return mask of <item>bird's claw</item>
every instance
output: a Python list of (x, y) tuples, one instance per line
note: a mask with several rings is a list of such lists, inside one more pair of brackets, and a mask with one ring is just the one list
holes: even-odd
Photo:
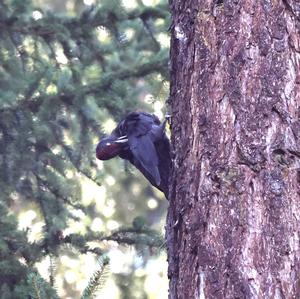
[(169, 125), (171, 125), (171, 118), (172, 118), (171, 114), (167, 113), (165, 114), (165, 118)]

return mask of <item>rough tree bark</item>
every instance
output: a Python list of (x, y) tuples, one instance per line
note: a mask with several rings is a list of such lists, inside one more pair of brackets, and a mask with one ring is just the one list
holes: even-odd
[(300, 189), (300, 2), (289, 0), (228, 0), (223, 1), (201, 0), (173, 0), (170, 4), (172, 14), (171, 63), (171, 92), (173, 165), (171, 180), (170, 203), (167, 222), (167, 235), (170, 285), (169, 299), (208, 298), (300, 298)]

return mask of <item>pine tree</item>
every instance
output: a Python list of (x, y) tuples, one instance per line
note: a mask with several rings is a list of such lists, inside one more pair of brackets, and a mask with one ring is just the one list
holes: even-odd
[[(120, 167), (120, 161), (109, 163), (101, 170), (97, 169), (94, 156), (95, 144), (104, 132), (104, 125), (108, 120), (117, 122), (130, 111), (140, 109), (151, 109), (151, 105), (140, 100), (145, 93), (154, 94), (160, 102), (165, 97), (167, 84), (168, 49), (159, 42), (162, 33), (166, 33), (168, 28), (168, 8), (165, 2), (150, 7), (140, 4), (136, 8), (128, 10), (119, 0), (98, 1), (92, 6), (74, 4), (75, 10), (59, 14), (41, 7), (29, 0), (0, 0), (0, 183), (1, 187), (0, 200), (0, 288), (1, 298), (56, 298), (54, 273), (50, 268), (48, 281), (41, 278), (36, 269), (36, 264), (46, 258), (55, 259), (68, 250), (74, 250), (77, 255), (91, 253), (101, 257), (106, 250), (90, 246), (90, 242), (100, 242), (111, 239), (124, 244), (142, 244), (153, 247), (162, 245), (154, 230), (123, 226), (120, 231), (111, 232), (86, 230), (85, 234), (67, 233), (71, 222), (81, 222), (84, 216), (106, 218), (95, 207), (94, 201), (87, 205), (82, 202), (82, 180), (104, 187), (108, 172), (115, 174)], [(117, 178), (118, 184), (108, 190), (110, 198), (122, 207), (131, 202), (137, 210), (145, 212), (145, 201), (140, 192), (133, 200), (133, 194), (122, 189), (125, 185), (136, 184), (136, 179), (123, 174)], [(31, 208), (37, 212), (37, 221), (43, 222), (43, 230), (39, 240), (30, 241), (31, 231), (19, 230), (17, 220), (21, 212)], [(131, 221), (126, 212), (116, 210), (116, 217), (121, 221)], [(39, 286), (44, 295), (35, 292), (34, 285)], [(155, 193), (147, 186), (148, 193), (155, 198)], [(103, 200), (101, 196), (94, 195), (99, 200)]]
[(300, 293), (299, 242), (300, 235), (299, 230), (300, 199), (299, 168), (300, 163), (299, 80), (300, 65), (299, 56), (299, 6), (296, 1), (207, 1), (173, 0), (170, 7), (172, 12), (171, 53), (171, 79), (170, 91), (172, 114), (173, 167), (170, 182), (170, 203), (167, 222), (168, 274), (170, 280), (169, 299), (228, 298), (298, 298)]

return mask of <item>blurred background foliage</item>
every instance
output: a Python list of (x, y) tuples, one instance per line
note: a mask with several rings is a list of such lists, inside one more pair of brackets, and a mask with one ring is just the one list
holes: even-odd
[(116, 124), (129, 112), (135, 110), (144, 110), (155, 113), (162, 119), (165, 112), (165, 101), (168, 95), (168, 79), (169, 15), (166, 0), (0, 0), (0, 249), (0, 298), (167, 298), (166, 259), (164, 254), (163, 227), (167, 203), (160, 191), (154, 190), (138, 172), (119, 158), (104, 162), (95, 160), (95, 146), (104, 133), (110, 133)]

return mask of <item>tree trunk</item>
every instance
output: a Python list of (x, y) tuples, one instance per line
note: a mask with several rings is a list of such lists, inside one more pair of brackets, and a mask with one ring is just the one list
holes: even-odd
[(171, 91), (173, 166), (171, 178), (170, 203), (167, 222), (167, 235), (170, 285), (169, 299), (207, 298), (219, 299), (228, 298), (300, 298), (300, 195), (300, 98), (300, 3), (290, 0), (247, 0), (243, 1), (173, 0), (171, 4), (172, 19), (171, 60)]

